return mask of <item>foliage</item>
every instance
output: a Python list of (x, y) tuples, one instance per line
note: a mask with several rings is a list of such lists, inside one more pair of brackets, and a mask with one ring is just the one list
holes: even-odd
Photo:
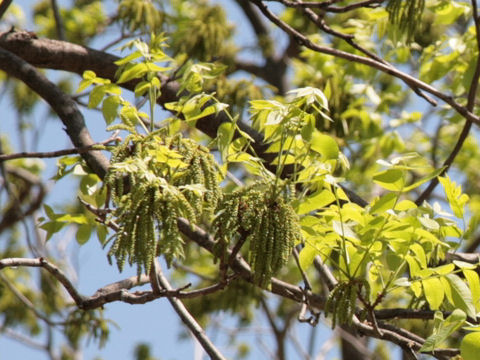
[[(130, 266), (136, 267), (136, 283), (121, 289), (122, 295), (111, 292), (98, 307), (112, 301), (146, 302), (165, 296), (184, 300), (193, 315), (205, 326), (215, 326), (210, 318), (223, 310), (246, 326), (253, 321), (253, 311), (264, 312), (277, 342), (277, 357), (283, 359), (286, 336), (298, 312), (299, 318), (315, 325), (321, 311), (333, 329), (340, 326), (373, 338), (391, 341), (406, 350), (442, 357), (447, 353), (473, 359), (478, 349), (480, 298), (479, 257), (472, 254), (478, 246), (478, 141), (471, 127), (480, 124), (475, 98), (479, 75), (477, 9), (463, 1), (426, 0), (362, 2), (346, 1), (309, 4), (287, 1), (277, 8), (259, 0), (237, 2), (255, 31), (256, 45), (251, 54), (238, 45), (226, 6), (204, 0), (142, 1), (118, 0), (110, 16), (101, 1), (77, 1), (57, 12), (48, 1), (38, 1), (33, 11), (37, 34), (78, 44), (96, 43), (105, 27), (118, 26), (123, 34), (112, 43), (119, 46), (107, 72), (98, 67), (57, 65), (51, 67), (83, 74), (80, 82), (61, 77), (54, 86), (66, 93), (76, 86), (75, 101), (86, 109), (97, 110), (112, 138), (92, 149), (108, 155), (108, 167), (102, 175), (87, 165), (92, 148), (75, 150), (79, 155), (59, 157), (54, 181), (78, 180), (78, 202), (57, 206), (43, 199), (42, 167), (24, 159), (0, 163), (8, 200), (1, 204), (3, 216), (0, 229), (12, 235), (0, 248), (0, 260), (29, 257), (26, 247), (19, 246), (20, 224), (42, 207), (44, 216), (35, 218), (34, 226), (44, 231), (38, 241), (47, 258), (53, 257), (46, 249), (73, 227), (77, 244), (84, 245), (96, 234), (110, 262), (115, 261), (120, 273)], [(30, 270), (0, 268), (0, 329), (20, 327), (33, 336), (55, 323), (38, 319), (62, 318), (62, 332), (72, 353), (79, 349), (87, 333), (105, 345), (111, 326), (101, 313), (87, 306), (100, 298), (108, 286), (89, 297), (76, 298), (63, 277), (41, 262), (42, 272), (36, 289)], [(41, 92), (30, 91), (26, 84), (6, 77), (12, 74), (2, 67), (1, 79), (18, 115), (22, 135), (36, 124), (20, 122), (34, 114)], [(159, 281), (157, 258), (165, 260), (172, 278), (194, 283), (194, 289), (167, 290)], [(153, 359), (148, 344), (139, 344), (134, 352), (137, 359)], [(398, 323), (393, 319), (419, 316), (429, 323), (421, 329), (408, 319)], [(236, 354), (246, 355), (251, 350), (232, 336)], [(289, 36), (272, 34), (264, 22), (269, 19)], [(129, 288), (146, 283), (146, 274), (153, 290), (129, 292)], [(427, 108), (421, 101), (444, 101), (445, 106)], [(235, 54), (244, 54), (262, 57), (258, 64)], [(59, 292), (63, 284), (77, 307)], [(275, 43), (275, 35), (288, 43), (284, 50)], [(5, 138), (0, 152), (13, 152)], [(392, 310), (394, 314), (378, 322), (376, 318)], [(240, 70), (251, 74), (239, 79)], [(303, 319), (306, 308), (312, 317)]]

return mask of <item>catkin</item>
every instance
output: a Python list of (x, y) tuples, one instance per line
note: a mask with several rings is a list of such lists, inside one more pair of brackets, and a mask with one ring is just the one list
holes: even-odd
[(247, 257), (252, 269), (254, 282), (262, 287), (268, 287), (271, 278), (285, 265), (288, 260), (294, 245), (302, 240), (298, 218), (293, 209), (284, 199), (280, 191), (272, 198), (274, 188), (273, 184), (257, 183), (224, 195), (217, 208), (217, 215), (213, 222), (214, 234), (217, 240), (218, 247), (216, 255), (221, 258), (221, 251), (225, 251), (230, 242), (237, 241), (244, 235), (248, 248)]
[[(218, 166), (207, 149), (189, 139), (184, 139), (179, 135), (167, 137), (160, 131), (143, 136), (137, 134), (128, 136), (124, 142), (115, 147), (112, 153), (111, 167), (105, 178), (105, 184), (116, 207), (110, 219), (119, 225), (119, 230), (112, 238), (113, 242), (108, 253), (109, 262), (114, 257), (121, 272), (126, 260), (131, 265), (136, 264), (138, 276), (144, 271), (148, 272), (155, 256), (164, 255), (168, 263), (184, 255), (184, 244), (177, 225), (177, 217), (183, 217), (195, 224), (203, 213), (211, 214), (221, 196), (217, 178)], [(168, 151), (177, 153), (175, 166), (171, 166), (169, 161), (161, 160), (163, 156), (170, 156)], [(200, 191), (195, 191), (187, 185), (195, 185)], [(156, 151), (160, 152), (157, 159)]]

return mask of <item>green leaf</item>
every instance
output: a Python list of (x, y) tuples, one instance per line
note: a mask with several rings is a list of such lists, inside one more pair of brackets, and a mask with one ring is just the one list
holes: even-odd
[(463, 268), (463, 273), (467, 281), (469, 289), (470, 289), (472, 296), (472, 301), (476, 311), (479, 312), (480, 310), (480, 281), (479, 276), (474, 270), (464, 269)]
[(46, 239), (47, 242), (52, 236), (54, 234), (60, 231), (66, 224), (65, 222), (50, 221), (45, 223), (39, 226), (39, 227), (47, 232)]
[(134, 79), (143, 77), (146, 73), (148, 70), (147, 65), (144, 63), (141, 63), (130, 66), (127, 66), (127, 67), (121, 74), (118, 80), (117, 79), (117, 83), (123, 83)]
[(447, 175), (446, 177), (439, 177), (440, 182), (444, 188), (450, 207), (457, 218), (464, 218), (464, 208), (469, 199), (468, 195), (462, 193), (461, 186), (456, 186), (456, 183), (451, 181)]
[(105, 93), (107, 93), (113, 95), (121, 95), (121, 89), (118, 85), (109, 83), (111, 84), (107, 84), (103, 85), (103, 86)]
[(445, 167), (440, 168), (435, 170), (425, 177), (424, 177), (420, 180), (404, 188), (403, 191), (406, 192), (410, 191), (425, 183), (438, 176), (444, 171)]
[(123, 58), (114, 62), (118, 66), (126, 64), (142, 56), (141, 52), (140, 51), (136, 51)]
[(354, 241), (358, 241), (358, 237), (348, 224), (342, 223), (339, 221), (333, 221), (332, 223), (332, 227), (335, 232), (342, 237), (348, 238), (350, 240)]
[(90, 70), (86, 70), (88, 71), (84, 71), (83, 76), (82, 74), (83, 78), (83, 79), (88, 80), (92, 80), (96, 78), (96, 73)]
[(300, 251), (299, 256), (299, 262), (302, 269), (305, 270), (309, 268), (312, 264), (316, 255), (318, 255), (318, 250), (308, 242), (306, 242), (304, 248)]
[(400, 192), (404, 190), (405, 186), (405, 176), (404, 171), (397, 169), (389, 169), (376, 174), (373, 177), (373, 181), (377, 184), (383, 188), (387, 190)]
[(79, 226), (76, 235), (76, 240), (78, 244), (82, 245), (86, 243), (89, 239), (92, 231), (92, 226), (88, 224), (84, 224)]
[(105, 94), (105, 87), (103, 86), (96, 86), (91, 92), (89, 98), (88, 107), (91, 108), (95, 108), (99, 105), (103, 98)]
[(235, 131), (234, 124), (229, 122), (226, 122), (221, 124), (218, 128), (217, 133), (217, 145), (223, 161), (227, 160), (229, 146), (233, 138), (234, 132)]
[(453, 303), (453, 305), (459, 309), (464, 311), (469, 317), (476, 318), (476, 313), (473, 301), (471, 292), (467, 285), (464, 283), (460, 277), (454, 274), (449, 274), (445, 276), (450, 285)]
[(150, 62), (148, 62), (147, 64), (146, 62), (147, 70), (150, 72), (164, 72), (171, 69), (171, 67), (163, 67), (159, 66), (154, 63)]
[(464, 336), (461, 343), (460, 348), (460, 352), (463, 360), (477, 360), (480, 352), (480, 332), (473, 332)]
[(435, 314), (435, 327), (432, 335), (428, 337), (423, 345), (420, 350), (420, 352), (429, 352), (433, 351), (446, 340), (449, 336), (463, 325), (466, 319), (466, 314), (462, 311), (456, 308), (444, 321), (443, 318), (442, 313), (437, 311)]
[(427, 215), (423, 215), (425, 216), (418, 217), (418, 219), (424, 227), (431, 231), (435, 231), (440, 229), (440, 226), (437, 221), (428, 217)]
[(397, 200), (398, 196), (396, 193), (388, 193), (378, 198), (376, 198), (374, 203), (370, 210), (371, 214), (378, 214), (386, 212), (388, 210), (392, 209), (395, 204)]
[(316, 192), (310, 196), (304, 198), (304, 201), (299, 204), (297, 212), (300, 216), (301, 215), (308, 213), (315, 210), (320, 210), (327, 205), (333, 203), (336, 199), (335, 195), (329, 190), (325, 189)]
[(136, 97), (138, 97), (143, 95), (150, 89), (152, 85), (150, 82), (146, 81), (140, 81), (135, 87), (134, 92)]
[(435, 310), (439, 309), (443, 301), (445, 294), (441, 281), (435, 277), (422, 280), (422, 285), (424, 289), (424, 294), (426, 298), (431, 310)]
[(103, 102), (102, 105), (102, 113), (104, 118), (107, 125), (109, 125), (114, 121), (118, 114), (118, 108), (120, 104), (121, 100), (119, 96), (115, 95), (107, 97)]
[(323, 160), (334, 160), (338, 158), (339, 154), (339, 148), (336, 142), (331, 136), (323, 134), (318, 131), (314, 131), (310, 144), (312, 150), (322, 155)]
[(88, 224), (89, 222), (88, 218), (83, 214), (58, 214), (57, 217), (56, 221), (61, 222), (69, 223), (82, 224)]
[(316, 117), (312, 116), (307, 120), (305, 125), (302, 127), (301, 131), (301, 135), (304, 141), (310, 143), (312, 139), (312, 134), (314, 134), (316, 129), (315, 128), (315, 118)]
[(434, 7), (433, 10), (435, 14), (435, 23), (442, 25), (448, 25), (452, 24), (462, 15), (467, 13), (469, 9), (465, 4), (458, 3), (454, 1), (441, 1), (440, 4)]
[(81, 81), (76, 92), (79, 93), (86, 89), (87, 88), (91, 85), (93, 84), (93, 80), (88, 80), (86, 79)]
[(43, 204), (43, 207), (46, 214), (50, 220), (56, 220), (56, 219), (58, 216), (49, 205), (45, 204)]
[(216, 113), (216, 108), (214, 105), (210, 105), (203, 109), (200, 113), (195, 115), (191, 115), (186, 113), (184, 113), (185, 117), (185, 120), (188, 122), (194, 121), (212, 114)]
[(421, 266), (422, 270), (423, 269), (427, 268), (427, 260), (425, 252), (423, 248), (420, 244), (416, 243), (415, 243), (410, 246), (410, 250), (415, 253), (415, 257), (418, 262)]
[(106, 226), (102, 225), (97, 225), (96, 228), (97, 235), (99, 242), (103, 245), (105, 244), (107, 235), (108, 235), (108, 230)]

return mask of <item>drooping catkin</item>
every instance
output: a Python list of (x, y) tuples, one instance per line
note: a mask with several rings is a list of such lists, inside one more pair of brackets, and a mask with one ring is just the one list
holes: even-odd
[(189, 139), (183, 139), (179, 134), (173, 137), (161, 136), (160, 131), (147, 136), (131, 135), (121, 144), (113, 150), (111, 166), (105, 178), (105, 185), (108, 186), (115, 209), (110, 219), (114, 221), (120, 228), (112, 238), (113, 242), (108, 253), (109, 260), (114, 257), (120, 270), (122, 270), (127, 260), (130, 265), (136, 264), (139, 276), (143, 271), (148, 272), (155, 256), (164, 255), (168, 263), (184, 255), (184, 243), (177, 225), (177, 217), (183, 217), (193, 224), (197, 222), (202, 214), (211, 214), (221, 196), (218, 181), (218, 167), (213, 157), (206, 148)]
[(284, 200), (282, 195), (278, 194), (272, 197), (274, 186), (270, 184), (258, 183), (242, 188), (224, 196), (217, 209), (217, 214), (213, 223), (214, 234), (218, 244), (217, 256), (221, 258), (221, 250), (225, 251), (229, 243), (236, 239), (243, 237), (248, 246), (247, 257), (252, 269), (254, 282), (262, 287), (267, 287), (270, 283), (271, 277), (275, 275), (287, 262), (294, 245), (301, 241), (301, 234), (297, 216), (292, 207)]
[(389, 0), (388, 4), (386, 8), (389, 14), (389, 19), (392, 25), (397, 27), (401, 34), (405, 34), (405, 38), (407, 42), (411, 41), (419, 24), (421, 24), (422, 17), (425, 6), (425, 0)]

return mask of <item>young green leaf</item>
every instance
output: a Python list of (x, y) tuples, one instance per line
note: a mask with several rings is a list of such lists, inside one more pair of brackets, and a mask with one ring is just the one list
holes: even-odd
[(336, 199), (335, 195), (329, 190), (325, 189), (316, 192), (310, 196), (304, 198), (304, 200), (299, 204), (297, 212), (300, 216), (301, 215), (308, 213), (315, 210), (319, 210), (328, 205), (334, 202)]
[(373, 181), (377, 184), (383, 188), (387, 190), (399, 192), (403, 191), (405, 187), (405, 175), (404, 171), (397, 169), (387, 169), (373, 176)]
[(464, 336), (460, 346), (460, 350), (461, 356), (463, 360), (477, 360), (480, 352), (480, 332), (472, 332)]
[(423, 345), (420, 350), (422, 352), (429, 352), (433, 351), (446, 340), (449, 336), (463, 325), (466, 319), (466, 314), (462, 310), (456, 309), (446, 318), (448, 319), (443, 320), (443, 316), (441, 312), (436, 312), (435, 317), (437, 321), (435, 323), (435, 327), (432, 335), (428, 337)]
[(465, 205), (469, 199), (468, 195), (462, 193), (461, 186), (456, 186), (456, 183), (451, 181), (447, 175), (446, 177), (439, 177), (440, 182), (444, 188), (449, 204), (452, 210), (456, 217), (460, 218), (464, 218), (464, 209)]
[(114, 95), (113, 96), (109, 96), (103, 101), (102, 106), (102, 113), (104, 117), (106, 124), (109, 125), (114, 121), (118, 114), (118, 108), (120, 104), (121, 100), (120, 96)]
[(479, 312), (480, 310), (480, 280), (478, 274), (473, 270), (467, 269), (463, 269), (463, 273), (467, 281), (467, 283), (472, 295), (472, 301), (474, 305), (477, 312)]
[(472, 294), (470, 290), (460, 277), (454, 274), (449, 274), (445, 276), (450, 285), (451, 289), (451, 293), (454, 306), (463, 311), (470, 317), (474, 319), (476, 318), (476, 314), (475, 307), (473, 303)]
[(445, 294), (441, 281), (437, 277), (433, 277), (422, 280), (422, 285), (424, 290), (424, 294), (430, 307), (430, 309), (435, 310), (439, 309), (443, 301)]
[(322, 155), (323, 160), (337, 160), (339, 153), (339, 148), (336, 142), (331, 136), (323, 134), (318, 131), (314, 131), (312, 135), (311, 143), (311, 149), (316, 152)]

